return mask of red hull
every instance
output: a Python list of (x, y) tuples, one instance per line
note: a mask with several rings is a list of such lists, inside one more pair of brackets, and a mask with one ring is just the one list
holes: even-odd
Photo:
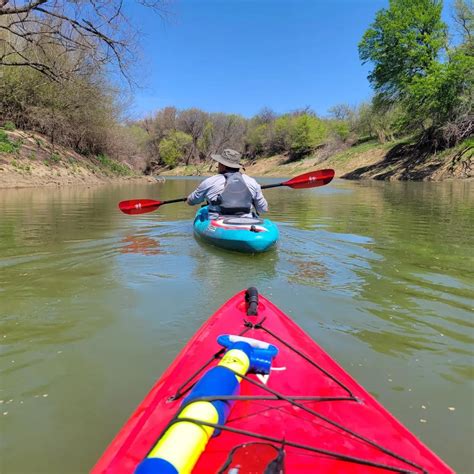
[[(91, 473), (133, 473), (136, 466), (147, 454), (169, 422), (177, 412), (184, 396), (175, 401), (167, 401), (180, 390), (181, 385), (221, 349), (216, 340), (220, 334), (239, 334), (246, 329), (244, 322), (249, 321), (254, 324), (263, 321), (262, 326), (299, 350), (318, 366), (312, 364), (262, 328), (247, 328), (245, 336), (269, 342), (279, 348), (279, 353), (274, 360), (273, 367), (281, 370), (272, 370), (266, 386), (270, 389), (288, 397), (310, 396), (343, 398), (338, 400), (295, 400), (296, 406), (283, 400), (236, 401), (225, 426), (284, 440), (288, 443), (296, 443), (390, 467), (378, 467), (285, 445), (285, 473), (355, 473), (410, 472), (450, 473), (455, 472), (423, 444), (385, 409), (306, 334), (271, 302), (260, 296), (258, 316), (246, 316), (245, 292), (240, 292), (221, 307), (201, 328), (184, 348), (120, 431), (93, 469)], [(211, 439), (192, 473), (216, 473), (222, 467), (233, 447), (259, 440), (245, 435), (225, 431)], [(271, 395), (262, 388), (243, 379), (240, 395)], [(358, 437), (354, 433), (374, 442), (375, 446)], [(304, 407), (318, 413), (321, 417), (307, 411)], [(397, 455), (385, 452), (378, 445)], [(258, 380), (254, 374), (251, 379)]]

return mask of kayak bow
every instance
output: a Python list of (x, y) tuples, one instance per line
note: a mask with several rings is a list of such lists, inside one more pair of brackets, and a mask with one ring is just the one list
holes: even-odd
[(215, 312), (187, 344), (117, 435), (93, 469), (91, 473), (147, 473), (151, 472), (204, 474), (211, 473), (364, 473), (451, 473), (455, 472), (398, 421), (286, 315), (253, 288), (238, 293)]

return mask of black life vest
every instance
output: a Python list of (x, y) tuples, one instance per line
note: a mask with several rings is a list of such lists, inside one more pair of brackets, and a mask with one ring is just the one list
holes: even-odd
[(220, 209), (220, 213), (224, 215), (231, 215), (246, 214), (251, 212), (253, 201), (252, 193), (247, 186), (240, 172), (224, 173), (226, 183), (224, 189), (218, 197), (216, 201)]

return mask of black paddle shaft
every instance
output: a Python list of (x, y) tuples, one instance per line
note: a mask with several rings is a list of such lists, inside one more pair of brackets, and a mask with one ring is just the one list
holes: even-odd
[(181, 202), (185, 202), (187, 199), (187, 197), (182, 197), (184, 198), (180, 198), (172, 200), (162, 201), (160, 204), (160, 205), (165, 204)]
[(278, 183), (274, 184), (270, 184), (261, 186), (261, 189), (267, 189), (281, 186), (285, 185), (282, 183)]

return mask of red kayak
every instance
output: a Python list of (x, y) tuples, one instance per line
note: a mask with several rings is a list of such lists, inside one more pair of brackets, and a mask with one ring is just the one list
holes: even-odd
[(158, 381), (114, 439), (93, 469), (92, 473), (215, 473), (241, 474), (296, 473), (450, 473), (455, 472), (398, 421), (286, 315), (252, 287), (230, 299), (201, 327)]

